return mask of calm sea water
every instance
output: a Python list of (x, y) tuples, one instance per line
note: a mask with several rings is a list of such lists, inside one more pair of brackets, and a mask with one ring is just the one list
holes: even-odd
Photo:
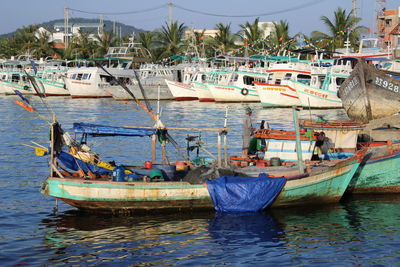
[[(34, 156), (33, 150), (18, 143), (28, 144), (32, 141), (44, 144), (48, 141), (48, 126), (44, 121), (13, 103), (14, 97), (0, 97), (0, 141), (0, 266), (21, 265), (65, 265), (136, 266), (140, 265), (249, 266), (286, 265), (345, 266), (400, 266), (400, 196), (394, 196), (358, 198), (348, 197), (339, 204), (325, 207), (275, 210), (252, 214), (219, 214), (214, 212), (185, 214), (153, 215), (134, 217), (121, 217), (84, 214), (65, 204), (61, 204), (57, 214), (53, 213), (54, 199), (41, 195), (39, 190), (48, 172), (47, 158)], [(241, 146), (241, 125), (245, 104), (232, 104), (199, 103), (195, 102), (161, 102), (162, 119), (166, 125), (180, 127), (220, 127), (224, 125), (225, 110), (228, 106), (228, 126), (231, 130), (228, 137), (230, 155), (239, 154)], [(130, 105), (119, 104), (110, 99), (74, 100), (67, 98), (49, 98), (46, 103), (56, 114), (64, 129), (69, 130), (74, 122), (87, 122), (114, 125), (152, 125), (147, 115)], [(101, 138), (89, 140), (89, 144), (107, 160), (115, 160), (122, 163), (142, 163), (150, 158), (150, 138), (128, 138)], [(290, 109), (262, 109), (258, 104), (249, 104), (254, 110), (254, 121), (267, 120), (274, 128), (291, 129), (292, 113)], [(342, 119), (346, 117), (342, 110), (310, 111), (301, 111), (301, 118), (308, 118), (322, 113), (327, 119)], [(216, 152), (216, 133), (200, 132), (206, 148), (212, 152)], [(46, 109), (37, 98), (30, 98), (43, 115), (47, 114)], [(179, 159), (179, 154), (170, 146), (169, 155), (171, 160)], [(177, 141), (186, 137), (187, 133), (170, 132)], [(179, 146), (186, 147), (184, 140)]]

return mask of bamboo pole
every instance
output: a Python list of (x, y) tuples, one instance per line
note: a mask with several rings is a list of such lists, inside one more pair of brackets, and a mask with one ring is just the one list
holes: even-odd
[(225, 133), (223, 137), (224, 153), (224, 166), (227, 167), (228, 167), (228, 153), (227, 138), (227, 134)]
[(219, 131), (218, 133), (217, 142), (218, 158), (217, 156), (218, 167), (221, 167), (222, 165), (222, 161), (221, 157), (222, 159), (221, 150), (221, 135)]
[(156, 136), (154, 133), (152, 136), (152, 163), (154, 164), (156, 160)]
[[(227, 128), (188, 128), (170, 127), (165, 127), (164, 129), (168, 130), (185, 131), (205, 131), (216, 132), (227, 131), (227, 132), (231, 129)], [(146, 126), (132, 126), (126, 125), (123, 127), (132, 128), (137, 128), (150, 129), (154, 129), (154, 127)]]
[(293, 120), (296, 134), (296, 148), (298, 165), (299, 173), (303, 174), (304, 173), (304, 169), (302, 155), (302, 151), (300, 137), (300, 133), (298, 119), (298, 111), (297, 107), (292, 107), (293, 116)]

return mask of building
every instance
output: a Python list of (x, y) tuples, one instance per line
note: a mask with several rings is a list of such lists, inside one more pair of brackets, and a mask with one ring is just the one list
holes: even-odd
[(199, 33), (199, 34), (203, 33), (203, 35), (205, 38), (209, 37), (213, 38), (217, 35), (218, 31), (219, 30), (211, 29), (189, 29), (185, 31), (184, 35), (184, 39), (189, 39), (195, 33)]
[(397, 9), (383, 10), (377, 19), (377, 35), (382, 41), (383, 48), (389, 48), (387, 47), (393, 48), (399, 50), (400, 48), (400, 25), (399, 27), (400, 21), (400, 7)]
[[(77, 35), (80, 31), (88, 31), (93, 33), (89, 35), (89, 38), (94, 39), (95, 34), (97, 34), (101, 35), (103, 31), (104, 27), (104, 25), (99, 23), (69, 23), (68, 26), (68, 35), (69, 39), (71, 39), (73, 35)], [(55, 31), (52, 36), (54, 42), (64, 42), (65, 30), (64, 31), (65, 26), (64, 23), (58, 23), (54, 24), (54, 26)]]

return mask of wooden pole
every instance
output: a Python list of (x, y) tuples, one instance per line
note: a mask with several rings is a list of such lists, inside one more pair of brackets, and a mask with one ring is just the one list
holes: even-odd
[(154, 133), (152, 136), (152, 163), (154, 164), (156, 160), (156, 136)]
[(219, 131), (218, 133), (217, 142), (218, 158), (217, 156), (218, 167), (221, 167), (222, 165), (222, 161), (221, 157), (222, 159), (221, 150), (221, 135)]
[(165, 164), (166, 162), (166, 146), (164, 141), (161, 146), (162, 146), (162, 164)]
[(50, 136), (50, 165), (49, 163), (50, 169), (50, 174), (49, 172), (50, 177), (53, 177), (54, 171), (53, 172), (54, 158), (54, 144), (55, 138), (54, 133), (54, 129), (56, 121), (56, 119), (54, 115), (53, 116), (53, 121), (51, 125)]
[(225, 133), (223, 137), (224, 151), (224, 158), (225, 158), (224, 162), (224, 166), (227, 167), (228, 167), (228, 153), (227, 138), (227, 134)]
[(299, 173), (302, 174), (304, 173), (304, 169), (302, 155), (302, 151), (300, 137), (300, 132), (298, 120), (298, 111), (297, 107), (292, 107), (293, 116), (293, 120), (296, 134), (296, 148), (298, 165)]

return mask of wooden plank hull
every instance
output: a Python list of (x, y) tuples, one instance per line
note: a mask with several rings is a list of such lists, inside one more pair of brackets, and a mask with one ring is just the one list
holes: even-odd
[(396, 152), (390, 153), (387, 146), (371, 147), (368, 149), (367, 156), (368, 160), (361, 163), (359, 168), (355, 174), (349, 185), (348, 191), (352, 193), (363, 194), (375, 194), (396, 193), (400, 193), (400, 172), (399, 168), (400, 164), (400, 149)]
[(89, 210), (97, 212), (126, 213), (134, 213), (145, 212), (153, 210), (177, 210), (200, 209), (212, 209), (213, 206), (207, 189), (205, 185), (193, 185), (183, 182), (155, 182), (151, 183), (141, 182), (122, 182), (100, 181), (91, 181), (73, 178), (59, 178), (49, 177), (46, 182), (46, 186), (43, 193), (47, 195), (52, 196), (80, 209)]
[(400, 111), (400, 80), (387, 76), (384, 72), (373, 67), (360, 60), (352, 72), (350, 76), (339, 88), (339, 95), (342, 101), (344, 108), (351, 119), (364, 122), (368, 122), (373, 119), (383, 118), (394, 114)]
[(348, 162), (327, 170), (320, 173), (317, 173), (311, 176), (294, 180), (288, 180), (284, 188), (272, 204), (272, 207), (286, 207), (293, 206), (316, 205), (327, 203), (333, 203), (338, 202), (344, 193), (347, 187), (358, 167), (360, 163), (354, 162)]
[[(213, 209), (213, 205), (206, 184), (193, 185), (186, 182), (120, 182), (89, 180), (70, 177), (64, 178), (49, 177), (46, 181), (42, 193), (54, 197), (80, 209), (102, 213), (140, 213), (154, 211), (172, 211)], [(349, 158), (332, 167), (327, 168), (307, 177), (289, 180), (282, 191), (274, 202), (272, 207), (312, 205), (335, 202), (341, 198), (359, 164), (355, 158)]]

